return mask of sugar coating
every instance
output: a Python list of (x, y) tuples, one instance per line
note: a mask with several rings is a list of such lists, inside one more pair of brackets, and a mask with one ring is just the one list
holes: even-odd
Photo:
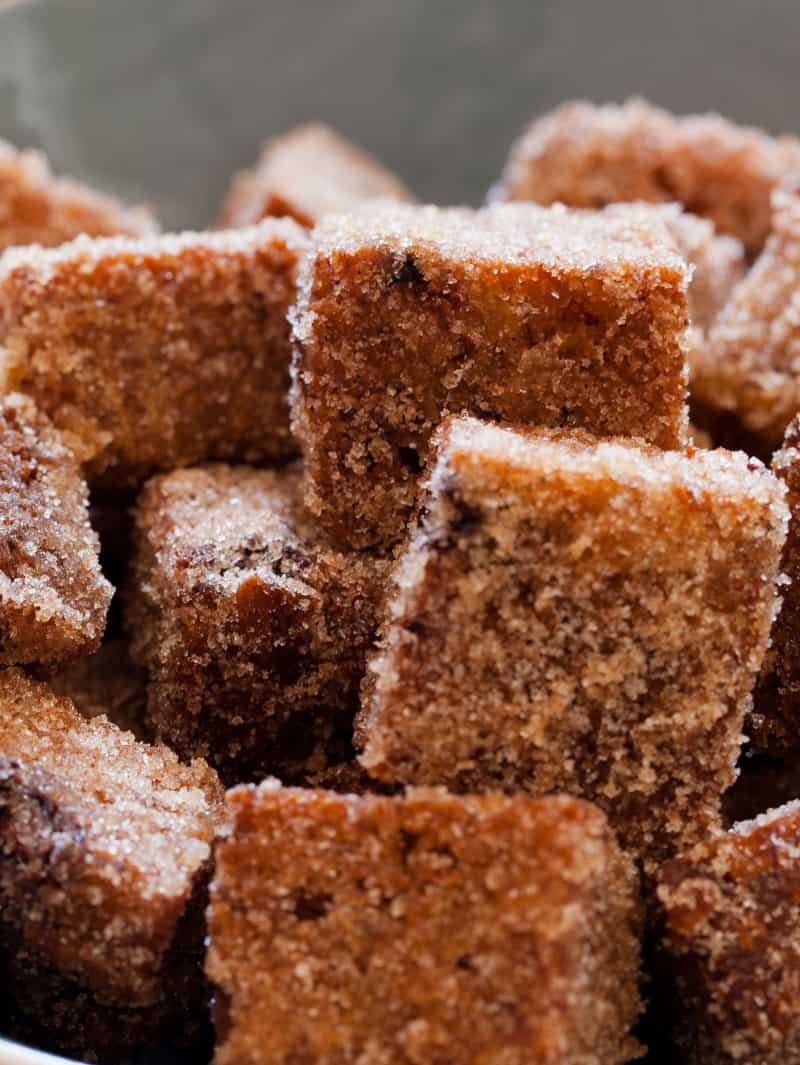
[(800, 802), (792, 802), (697, 846), (683, 858), (668, 862), (660, 874), (658, 896), (664, 911), (664, 946), (670, 958), (674, 985), (675, 1037), (689, 1065), (794, 1065), (800, 1061), (800, 1018), (796, 1009), (800, 975)]
[(754, 705), (749, 724), (750, 739), (758, 749), (795, 755), (800, 748), (800, 415), (789, 424), (782, 448), (773, 456), (772, 471), (786, 486), (791, 517), (782, 562), (785, 578), (782, 588), (782, 606), (773, 626), (771, 643), (754, 696)]
[(70, 698), (84, 718), (92, 718), (103, 715), (119, 728), (131, 732), (139, 739), (145, 739), (144, 715), (146, 696), (144, 677), (130, 659), (128, 646), (125, 640), (118, 638), (105, 643), (93, 654), (76, 660), (54, 675), (47, 677), (52, 691)]
[(681, 444), (686, 431), (686, 293), (689, 271), (661, 220), (649, 208), (617, 208), (609, 215), (519, 204), (478, 211), (400, 206), (364, 208), (353, 215), (330, 217), (318, 226), (298, 278), (298, 302), (294, 313), (293, 426), (304, 448), (307, 505), (334, 538), (353, 547), (386, 546), (398, 540), (414, 502), (419, 473), (428, 458), (430, 437), (444, 414), (464, 412), (522, 423), (586, 427), (601, 435), (637, 435), (668, 448)]
[(269, 221), (251, 229), (221, 233), (189, 233), (137, 240), (80, 238), (57, 249), (13, 248), (0, 259), (0, 387), (30, 393), (58, 427), (85, 465), (91, 481), (119, 491), (155, 470), (190, 464), (208, 458), (279, 459), (294, 451), (288, 424), (289, 327), (285, 315), (295, 296), (295, 262), (306, 241), (302, 229), (287, 219)]
[(303, 226), (312, 227), (327, 213), (348, 211), (368, 200), (412, 201), (414, 197), (402, 182), (371, 155), (347, 141), (325, 124), (312, 123), (296, 127), (266, 143), (254, 169), (243, 171), (234, 178), (224, 206), (221, 221), (223, 226), (235, 227), (253, 224), (268, 216), (290, 216)]
[(291, 467), (281, 472), (217, 465), (159, 476), (147, 483), (136, 508), (136, 550), (128, 597), (127, 621), (134, 658), (149, 673), (148, 718), (153, 729), (184, 756), (205, 755), (228, 782), (239, 782), (272, 772), (293, 783), (353, 758), (351, 736), (360, 683), (377, 626), (386, 562), (368, 555), (357, 555), (332, 549), (301, 506), (299, 472)]
[(789, 423), (800, 410), (800, 373), (797, 368), (800, 351), (800, 197), (782, 192), (775, 195), (773, 229), (763, 252), (715, 322), (700, 359), (693, 368), (692, 388), (698, 399), (714, 410), (733, 412), (746, 428), (760, 438), (768, 446), (778, 446)]
[(107, 236), (118, 234), (145, 236), (157, 232), (157, 226), (150, 212), (142, 208), (127, 208), (112, 197), (101, 194), (77, 182), (53, 176), (46, 158), (37, 151), (19, 151), (5, 141), (0, 140), (0, 251), (10, 246), (36, 244), (47, 246), (58, 245), (82, 234), (93, 236)]
[(500, 200), (531, 200), (546, 204), (560, 201), (570, 206), (596, 208), (618, 201), (680, 202), (691, 213), (711, 219), (718, 231), (739, 238), (752, 256), (760, 250), (770, 230), (770, 197), (774, 189), (800, 171), (800, 141), (793, 137), (773, 138), (760, 130), (734, 124), (716, 114), (676, 116), (637, 98), (622, 104), (596, 105), (581, 101), (567, 103), (532, 123), (513, 146), (502, 179), (490, 196)]
[(358, 731), (363, 748), (362, 763), (377, 779), (402, 784), (443, 784), (454, 790), (565, 791), (591, 798), (605, 809), (621, 841), (653, 869), (656, 860), (703, 837), (718, 824), (720, 795), (733, 780), (743, 721), (776, 606), (775, 584), (788, 516), (782, 487), (758, 461), (720, 451), (662, 452), (626, 441), (596, 441), (585, 434), (544, 431), (523, 433), (466, 418), (447, 420), (439, 434), (435, 462), (421, 498), (419, 521), (395, 570), (380, 647), (369, 667)]
[(167, 748), (144, 745), (100, 716), (86, 721), (71, 701), (15, 669), (0, 671), (0, 920), (18, 932), (26, 949), (43, 962), (113, 1004), (139, 1008), (156, 1004), (165, 992), (164, 964), (182, 917), (209, 866), (213, 839), (222, 817), (221, 789), (215, 774), (201, 761), (184, 767)]
[(336, 796), (324, 792), (283, 789), (267, 782), (228, 793), (233, 831), (221, 847), (211, 892), (207, 970), (219, 993), (217, 1065), (277, 1065), (293, 1063), (384, 1065), (530, 1065), (600, 1065), (629, 1061), (639, 1049), (629, 1032), (638, 1012), (638, 908), (633, 868), (620, 852), (601, 812), (590, 805), (567, 797), (453, 797), (439, 790), (413, 790), (403, 798)]
[(87, 489), (75, 459), (49, 420), (23, 395), (0, 396), (0, 666), (28, 663), (58, 663), (90, 652), (100, 644), (113, 589), (100, 572), (97, 538), (89, 523)]

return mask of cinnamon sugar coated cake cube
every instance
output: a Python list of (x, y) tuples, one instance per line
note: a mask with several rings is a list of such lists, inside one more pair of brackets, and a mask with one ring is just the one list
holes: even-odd
[(235, 227), (252, 224), (268, 216), (290, 216), (304, 226), (312, 227), (327, 213), (348, 211), (367, 200), (382, 199), (397, 201), (412, 201), (414, 197), (402, 182), (368, 153), (350, 143), (324, 124), (312, 123), (295, 128), (267, 142), (254, 169), (243, 171), (234, 178), (222, 214), (221, 225)]
[(19, 151), (5, 141), (0, 140), (0, 251), (10, 246), (34, 244), (50, 246), (69, 241), (82, 234), (93, 236), (108, 236), (119, 234), (145, 236), (158, 231), (150, 212), (141, 208), (127, 208), (112, 197), (104, 195), (71, 180), (53, 177), (45, 156), (35, 151)]
[(147, 484), (137, 505), (135, 557), (126, 614), (134, 658), (148, 673), (148, 720), (157, 733), (184, 756), (203, 755), (231, 782), (258, 779), (268, 771), (296, 783), (352, 758), (352, 728), (366, 656), (374, 639), (387, 562), (371, 556), (345, 553), (330, 546), (301, 506), (300, 475), (293, 467), (280, 472), (216, 465), (156, 477)]
[(781, 449), (774, 454), (771, 469), (786, 485), (791, 516), (784, 550), (782, 567), (787, 578), (781, 590), (782, 606), (773, 626), (770, 646), (754, 696), (754, 705), (749, 724), (750, 737), (756, 748), (792, 756), (800, 750), (800, 415), (790, 423)]
[(237, 232), (170, 235), (139, 240), (82, 238), (56, 249), (23, 248), (7, 251), (0, 261), (0, 388), (13, 388), (32, 396), (52, 419), (86, 467), (90, 481), (118, 491), (139, 482), (152, 471), (191, 464), (207, 458), (238, 458), (248, 461), (280, 459), (293, 452), (288, 423), (289, 328), (285, 313), (295, 297), (295, 263), (306, 242), (303, 230), (286, 218)]
[(567, 103), (532, 123), (513, 146), (501, 180), (491, 197), (500, 200), (531, 200), (545, 204), (561, 202), (570, 206), (598, 208), (610, 203), (638, 201), (679, 202), (691, 213), (711, 219), (718, 231), (738, 237), (752, 256), (762, 248), (771, 227), (770, 195), (776, 187), (800, 173), (800, 140), (792, 136), (774, 138), (757, 129), (739, 126), (715, 114), (676, 116), (636, 98), (621, 105), (609, 104), (600, 106), (581, 101)]
[[(26, 1014), (25, 987), (38, 972), (50, 973), (53, 979), (103, 1006), (156, 1011), (165, 1007), (176, 987), (194, 985), (193, 1000), (176, 1004), (179, 1010), (203, 1004), (199, 962), (202, 945), (202, 922), (195, 941), (174, 955), (184, 920), (201, 899), (210, 870), (213, 840), (223, 821), (222, 792), (215, 774), (201, 760), (184, 767), (167, 748), (147, 746), (101, 717), (85, 720), (70, 700), (13, 668), (0, 671), (0, 941), (16, 945), (2, 964), (14, 970), (16, 987), (10, 988), (18, 1012)], [(187, 954), (192, 955), (193, 980), (186, 977)]]
[(778, 447), (788, 424), (800, 410), (800, 371), (797, 366), (800, 342), (800, 197), (784, 192), (776, 193), (772, 233), (762, 253), (715, 322), (700, 358), (693, 367), (692, 394), (713, 411), (730, 412), (752, 433), (770, 447)]
[(636, 435), (664, 447), (680, 446), (686, 434), (686, 292), (689, 273), (660, 218), (647, 208), (618, 208), (608, 215), (513, 204), (479, 212), (399, 205), (365, 208), (350, 216), (327, 218), (317, 228), (299, 276), (295, 322), (293, 426), (304, 448), (307, 505), (336, 540), (354, 547), (387, 546), (398, 540), (414, 502), (419, 471), (427, 461), (430, 437), (444, 414), (463, 412), (522, 423), (588, 428), (600, 435)]
[[(800, 802), (792, 802), (698, 845), (686, 855), (667, 863), (660, 873), (658, 896), (663, 909), (664, 947), (670, 963), (674, 1036), (687, 1065), (796, 1065), (800, 1060), (800, 1016), (797, 1009), (800, 975)], [(666, 985), (658, 990), (666, 998)]]
[(435, 462), (421, 500), (419, 521), (396, 568), (380, 649), (370, 664), (357, 736), (363, 746), (362, 763), (375, 778), (395, 783), (445, 785), (454, 790), (565, 791), (592, 799), (605, 809), (621, 842), (644, 860), (645, 869), (717, 827), (721, 792), (733, 781), (743, 722), (776, 607), (775, 584), (788, 515), (782, 485), (756, 460), (720, 451), (665, 452), (627, 441), (597, 441), (585, 434), (542, 430), (525, 433), (465, 418), (448, 420), (439, 433)]
[(47, 418), (23, 395), (0, 396), (0, 665), (61, 662), (93, 651), (100, 643), (113, 590), (101, 573), (98, 557), (99, 544), (89, 522), (87, 489), (75, 459)]
[(632, 1060), (639, 1049), (629, 1032), (638, 1014), (639, 918), (634, 870), (618, 848), (601, 812), (589, 804), (566, 797), (454, 797), (437, 790), (413, 790), (403, 798), (336, 796), (326, 792), (283, 789), (270, 780), (258, 787), (238, 787), (227, 796), (234, 826), (220, 849), (211, 895), (207, 972), (217, 987), (217, 1065), (285, 1065), (307, 1062), (317, 1065), (531, 1065), (604, 1065)]

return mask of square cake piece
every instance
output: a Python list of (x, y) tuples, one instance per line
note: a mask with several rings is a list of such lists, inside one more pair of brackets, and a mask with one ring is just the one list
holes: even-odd
[(800, 975), (800, 802), (792, 802), (697, 846), (683, 857), (666, 863), (659, 876), (658, 896), (663, 908), (663, 941), (670, 983), (652, 989), (672, 1011), (674, 1035), (687, 1065), (798, 1065), (800, 1061), (800, 1015), (797, 1009)]
[(800, 196), (782, 192), (775, 195), (773, 229), (763, 252), (714, 323), (700, 357), (694, 360), (692, 378), (692, 396), (713, 412), (730, 413), (768, 448), (778, 447), (788, 424), (800, 409)]
[(259, 779), (269, 771), (294, 784), (352, 758), (352, 726), (366, 659), (374, 640), (387, 563), (368, 554), (351, 554), (331, 547), (302, 508), (299, 471), (274, 471), (216, 465), (155, 477), (145, 486), (136, 509), (136, 550), (128, 596), (127, 619), (134, 658), (149, 674), (148, 719), (152, 728), (184, 757), (205, 755), (229, 783)]
[(467, 413), (521, 423), (586, 428), (600, 435), (636, 435), (665, 448), (681, 445), (685, 435), (687, 269), (662, 222), (651, 209), (631, 207), (604, 214), (510, 204), (481, 212), (423, 207), (376, 207), (322, 221), (298, 280), (293, 424), (304, 447), (307, 505), (336, 539), (353, 547), (393, 544), (401, 535), (415, 499), (418, 476), (427, 459), (430, 436), (446, 413)]
[(652, 868), (653, 861), (703, 837), (718, 824), (720, 795), (732, 781), (752, 685), (762, 661), (777, 600), (775, 586), (787, 522), (783, 486), (756, 460), (720, 451), (663, 452), (627, 441), (598, 441), (585, 434), (542, 430), (524, 433), (462, 417), (444, 423), (429, 482), (422, 496), (419, 523), (397, 565), (380, 649), (370, 665), (358, 731), (364, 766), (381, 781), (406, 784), (444, 784), (454, 790), (565, 791), (592, 799), (605, 809), (621, 841)]
[(35, 244), (50, 246), (69, 241), (82, 234), (93, 236), (111, 236), (117, 234), (144, 236), (157, 232), (157, 227), (149, 211), (141, 208), (127, 208), (116, 200), (71, 180), (53, 177), (45, 157), (37, 151), (19, 151), (5, 141), (0, 140), (0, 252), (9, 246)]
[(558, 202), (571, 206), (596, 208), (619, 201), (679, 202), (691, 213), (710, 218), (719, 232), (736, 236), (753, 256), (761, 249), (770, 229), (770, 197), (773, 190), (800, 170), (800, 140), (793, 137), (773, 138), (760, 130), (736, 125), (716, 114), (675, 116), (638, 98), (622, 104), (597, 105), (581, 101), (567, 103), (533, 122), (513, 146), (501, 181), (489, 196), (496, 200), (528, 200), (546, 204)]
[(754, 696), (754, 706), (749, 721), (750, 739), (758, 749), (794, 758), (800, 750), (800, 415), (790, 423), (781, 449), (773, 455), (772, 470), (785, 484), (791, 516), (783, 556), (782, 568), (787, 579), (781, 589), (782, 605), (772, 629), (771, 642)]
[(304, 230), (286, 218), (236, 232), (171, 235), (138, 240), (81, 238), (58, 249), (23, 248), (7, 251), (0, 261), (0, 387), (28, 393), (52, 419), (86, 467), (91, 483), (119, 492), (156, 470), (192, 464), (208, 458), (238, 458), (248, 461), (281, 459), (295, 450), (289, 433), (287, 400), (290, 350), (287, 310), (295, 298), (295, 260), (305, 245)]
[(629, 1031), (638, 1014), (639, 918), (635, 876), (597, 807), (568, 797), (454, 797), (437, 790), (412, 790), (403, 798), (339, 796), (320, 791), (284, 790), (271, 781), (228, 793), (234, 826), (220, 849), (211, 895), (207, 973), (218, 989), (216, 1065), (350, 1065), (577, 1065), (623, 1063), (638, 1055)]
[(89, 521), (87, 488), (77, 463), (50, 421), (23, 395), (0, 396), (0, 665), (59, 663), (91, 652), (101, 643), (113, 589), (100, 572), (99, 543)]
[(297, 127), (267, 142), (254, 169), (243, 171), (234, 178), (223, 211), (221, 222), (223, 226), (235, 227), (253, 224), (268, 216), (290, 216), (304, 226), (312, 227), (327, 213), (348, 211), (368, 200), (385, 199), (396, 201), (411, 201), (415, 198), (401, 181), (368, 153), (352, 144), (323, 124), (313, 123)]
[[(26, 1014), (25, 987), (31, 974), (50, 973), (57, 983), (109, 1007), (160, 1012), (171, 1002), (178, 987), (192, 999), (177, 1004), (179, 1010), (202, 1004), (201, 958), (203, 933), (201, 920), (193, 944), (181, 942), (187, 917), (202, 898), (210, 871), (212, 845), (223, 816), (222, 791), (215, 773), (201, 761), (183, 766), (169, 749), (145, 745), (100, 716), (85, 720), (71, 701), (13, 668), (0, 671), (0, 937), (13, 950), (1, 963), (15, 970), (14, 1009)], [(195, 975), (187, 983), (187, 966)]]

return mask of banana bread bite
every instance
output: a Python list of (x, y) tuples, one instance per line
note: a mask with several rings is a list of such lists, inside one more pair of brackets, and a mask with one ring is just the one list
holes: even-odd
[(303, 1061), (323, 1065), (531, 1065), (603, 1065), (631, 1060), (639, 1049), (629, 1032), (638, 1014), (639, 919), (635, 872), (618, 847), (599, 809), (569, 797), (454, 797), (437, 790), (410, 791), (404, 798), (338, 796), (319, 791), (284, 790), (269, 780), (259, 787), (238, 787), (227, 797), (234, 827), (220, 849), (211, 895), (207, 973), (218, 989), (216, 1065), (286, 1065)]
[(48, 971), (104, 1006), (161, 1013), (172, 1000), (175, 987), (185, 986), (183, 969), (192, 951), (195, 988), (192, 999), (175, 1005), (186, 1011), (203, 1001), (199, 967), (203, 931), (173, 959), (180, 927), (208, 878), (213, 839), (222, 822), (222, 792), (215, 774), (201, 761), (183, 767), (168, 749), (143, 744), (102, 717), (85, 720), (71, 701), (12, 668), (0, 672), (0, 921), (7, 939), (17, 938), (19, 948), (10, 962), (17, 973), (15, 1011), (26, 1016), (24, 957), (30, 960), (31, 971)]
[(0, 396), (0, 665), (58, 663), (93, 651), (101, 642), (113, 589), (101, 574), (98, 556), (99, 544), (89, 522), (87, 488), (76, 461), (49, 420), (23, 395)]
[(718, 231), (739, 238), (751, 256), (759, 252), (770, 229), (770, 195), (785, 180), (800, 174), (800, 141), (793, 137), (774, 138), (759, 130), (736, 125), (715, 114), (676, 116), (636, 98), (621, 105), (609, 104), (600, 106), (580, 101), (565, 104), (532, 123), (513, 146), (502, 179), (491, 195), (499, 200), (530, 200), (545, 204), (561, 202), (570, 206), (595, 208), (619, 201), (679, 202), (691, 213), (711, 219)]
[(662, 222), (651, 209), (630, 207), (607, 214), (510, 204), (480, 212), (404, 206), (364, 208), (353, 216), (328, 218), (318, 226), (298, 282), (293, 424), (304, 449), (307, 505), (336, 540), (353, 547), (388, 546), (399, 539), (414, 502), (419, 474), (427, 459), (430, 437), (444, 414), (461, 412), (524, 423), (587, 428), (601, 435), (636, 435), (667, 448), (682, 444), (686, 431), (686, 291), (689, 272)]
[(230, 783), (259, 778), (269, 771), (287, 781), (300, 782), (353, 758), (352, 727), (367, 654), (374, 640), (386, 562), (367, 554), (359, 555), (332, 549), (301, 506), (299, 473), (293, 469), (274, 471), (216, 465), (156, 477), (145, 486), (136, 509), (136, 550), (128, 597), (127, 621), (135, 660), (146, 670), (149, 682), (147, 715), (151, 727), (183, 756), (204, 755)]
[[(796, 1065), (800, 1060), (800, 1015), (797, 1009), (800, 973), (800, 803), (793, 802), (698, 845), (684, 857), (668, 862), (660, 873), (658, 895), (663, 909), (665, 949), (671, 963), (673, 1032), (687, 1065)], [(666, 997), (667, 987), (663, 986), (653, 992)]]
[(119, 493), (156, 470), (191, 464), (209, 458), (239, 458), (249, 461), (282, 459), (294, 450), (288, 427), (289, 328), (285, 313), (295, 297), (295, 262), (305, 243), (304, 232), (287, 218), (237, 232), (170, 235), (138, 240), (81, 238), (58, 249), (23, 248), (7, 251), (0, 261), (0, 388), (14, 388), (32, 396), (54, 422), (85, 466), (91, 483)]
[(419, 521), (396, 568), (380, 649), (371, 662), (358, 730), (364, 766), (381, 781), (406, 784), (444, 784), (454, 790), (565, 791), (595, 800), (605, 810), (622, 843), (643, 859), (649, 873), (657, 860), (704, 837), (718, 825), (720, 795), (733, 780), (743, 721), (776, 606), (776, 579), (787, 519), (783, 487), (758, 461), (720, 451), (663, 452), (627, 441), (597, 441), (585, 434), (536, 430), (525, 433), (464, 418), (448, 420), (439, 433), (435, 462), (421, 502)]
[(0, 251), (10, 246), (34, 244), (50, 246), (69, 241), (82, 234), (93, 236), (109, 236), (117, 234), (145, 236), (158, 231), (150, 212), (141, 208), (127, 208), (116, 200), (73, 181), (53, 176), (46, 158), (37, 151), (19, 151), (5, 141), (0, 140)]
[(253, 224), (268, 216), (290, 216), (303, 226), (312, 227), (327, 213), (348, 211), (368, 200), (381, 199), (411, 201), (415, 198), (401, 181), (369, 154), (349, 142), (325, 125), (313, 123), (297, 127), (267, 142), (254, 169), (243, 171), (234, 178), (222, 214), (221, 225), (233, 227)]
[(781, 192), (776, 194), (773, 230), (762, 253), (715, 322), (699, 358), (693, 365), (692, 386), (693, 396), (711, 410), (731, 414), (769, 449), (779, 446), (788, 424), (800, 410), (800, 372), (797, 355), (800, 345), (800, 325), (798, 321), (800, 282), (800, 197)]

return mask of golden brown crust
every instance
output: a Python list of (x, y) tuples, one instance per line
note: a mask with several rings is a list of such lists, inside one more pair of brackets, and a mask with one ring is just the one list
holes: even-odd
[(768, 448), (778, 447), (789, 422), (800, 410), (800, 375), (797, 370), (800, 333), (798, 322), (798, 292), (800, 288), (800, 197), (781, 192), (775, 195), (772, 232), (761, 255), (715, 321), (705, 345), (693, 363), (692, 384), (693, 395), (712, 410), (731, 413)]
[(461, 1065), (615, 1065), (635, 1057), (638, 1047), (629, 1032), (638, 1012), (638, 908), (635, 877), (597, 808), (569, 798), (452, 797), (441, 791), (410, 791), (405, 798), (345, 797), (317, 791), (284, 790), (269, 781), (259, 788), (236, 788), (228, 797), (235, 825), (221, 849), (211, 895), (207, 971), (227, 1003), (215, 1065), (286, 1065), (313, 1062), (317, 1065), (442, 1065), (456, 1061)]
[(101, 642), (113, 589), (100, 573), (98, 540), (89, 523), (87, 488), (75, 459), (48, 419), (39, 413), (28, 398), (17, 395), (0, 396), (0, 665), (58, 663), (92, 652)]
[(714, 114), (678, 117), (634, 98), (621, 105), (597, 105), (580, 101), (565, 104), (534, 122), (514, 144), (499, 186), (492, 192), (495, 199), (530, 200), (546, 204), (560, 201), (570, 206), (598, 208), (613, 202), (680, 202), (692, 214), (710, 218), (718, 231), (739, 238), (752, 256), (761, 249), (770, 229), (770, 195), (783, 181), (800, 170), (800, 141), (792, 137), (772, 138), (760, 130), (738, 126)]
[(658, 897), (664, 912), (664, 947), (671, 960), (675, 1019), (674, 1034), (688, 1065), (796, 1065), (800, 1060), (800, 1023), (796, 1006), (800, 982), (800, 803), (794, 802), (752, 821), (739, 824), (729, 833), (699, 845), (683, 858), (666, 863), (659, 877)]
[(409, 202), (415, 199), (402, 182), (371, 155), (347, 141), (323, 124), (313, 123), (297, 127), (267, 142), (254, 169), (244, 171), (234, 177), (221, 217), (221, 225), (235, 227), (250, 225), (270, 216), (289, 216), (305, 227), (313, 227), (325, 214), (345, 212), (368, 200), (377, 199)]
[(332, 549), (301, 506), (299, 473), (292, 468), (280, 472), (216, 465), (156, 477), (146, 485), (136, 509), (136, 552), (128, 596), (127, 621), (134, 657), (149, 674), (148, 717), (151, 727), (185, 757), (204, 755), (219, 769), (226, 781), (257, 780), (270, 771), (288, 782), (301, 782), (353, 757), (351, 737), (360, 681), (376, 628), (387, 562), (369, 555), (357, 555)]
[(419, 473), (427, 459), (430, 437), (444, 413), (460, 411), (522, 423), (585, 427), (604, 435), (639, 435), (667, 448), (682, 444), (686, 429), (686, 289), (689, 272), (661, 221), (649, 208), (618, 208), (607, 215), (525, 205), (509, 205), (480, 212), (397, 206), (365, 209), (347, 218), (332, 218), (318, 226), (299, 278), (295, 324), (293, 425), (305, 451), (306, 503), (337, 541), (356, 547), (396, 543), (413, 505)]
[(138, 240), (81, 238), (56, 250), (14, 249), (0, 259), (0, 383), (33, 396), (85, 464), (90, 479), (118, 492), (156, 470), (195, 463), (207, 458), (239, 458), (248, 461), (281, 459), (294, 451), (288, 424), (289, 327), (285, 315), (295, 296), (295, 263), (306, 242), (303, 231), (290, 220), (272, 220), (252, 229), (227, 233), (174, 235)]
[(36, 151), (19, 151), (0, 139), (0, 250), (17, 245), (39, 244), (45, 246), (59, 245), (82, 234), (93, 236), (110, 236), (114, 235), (147, 236), (157, 231), (157, 226), (150, 212), (141, 208), (127, 208), (116, 200), (70, 180), (54, 177), (44, 156)]
[(202, 761), (183, 767), (168, 749), (147, 746), (101, 717), (84, 720), (71, 701), (12, 668), (0, 672), (0, 921), (17, 931), (29, 952), (110, 1003), (138, 1008), (155, 1004), (163, 993), (164, 964), (181, 918), (209, 866), (213, 839), (221, 823), (221, 789), (215, 774)]
[(381, 781), (408, 784), (445, 784), (455, 790), (565, 790), (593, 799), (605, 809), (621, 841), (645, 860), (645, 868), (717, 827), (721, 792), (732, 782), (743, 720), (776, 607), (775, 584), (788, 516), (781, 485), (757, 461), (720, 451), (665, 452), (624, 441), (596, 441), (585, 434), (541, 431), (520, 432), (464, 418), (447, 420), (440, 431), (435, 463), (421, 500), (420, 520), (397, 564), (379, 651), (369, 665), (359, 729), (365, 767)]

